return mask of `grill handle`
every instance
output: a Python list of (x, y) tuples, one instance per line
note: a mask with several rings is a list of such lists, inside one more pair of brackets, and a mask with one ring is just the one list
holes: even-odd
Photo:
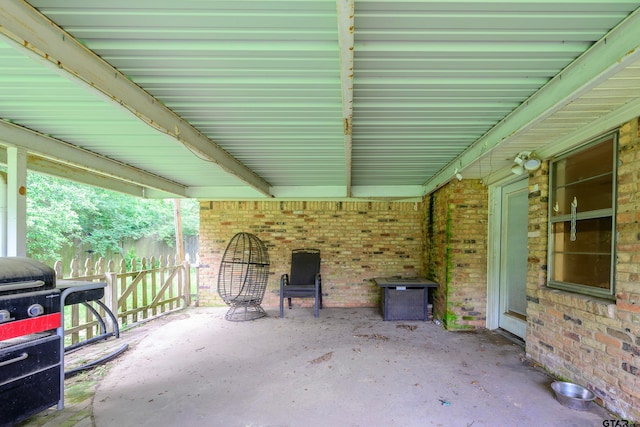
[(21, 355), (15, 358), (7, 360), (3, 362), (0, 362), (0, 367), (3, 367), (14, 363), (19, 362), (28, 358), (28, 353), (24, 352)]
[(0, 291), (9, 291), (27, 289), (44, 286), (45, 282), (41, 280), (35, 280), (37, 281), (21, 282), (9, 282), (0, 284)]

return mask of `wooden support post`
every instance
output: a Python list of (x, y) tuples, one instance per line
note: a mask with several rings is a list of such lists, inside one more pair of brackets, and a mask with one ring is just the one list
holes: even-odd
[(184, 254), (184, 248), (182, 226), (181, 207), (181, 203), (180, 199), (174, 199), (174, 223), (176, 239), (176, 248), (178, 257), (180, 262), (181, 262), (185, 259)]
[(183, 293), (185, 301), (185, 306), (189, 306), (191, 304), (190, 285), (190, 264), (188, 260), (182, 261), (183, 271)]
[[(105, 275), (107, 285), (105, 289), (104, 301), (105, 305), (109, 308), (118, 320), (118, 310), (119, 306), (118, 301), (118, 286), (117, 273), (109, 271)], [(106, 317), (107, 326), (108, 330), (115, 332), (115, 326), (109, 316)]]

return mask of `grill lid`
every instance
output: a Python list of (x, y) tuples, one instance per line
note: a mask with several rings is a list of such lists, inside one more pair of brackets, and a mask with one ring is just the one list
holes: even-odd
[(52, 268), (39, 261), (25, 257), (0, 257), (0, 295), (3, 295), (41, 290), (54, 289), (56, 285), (55, 272)]

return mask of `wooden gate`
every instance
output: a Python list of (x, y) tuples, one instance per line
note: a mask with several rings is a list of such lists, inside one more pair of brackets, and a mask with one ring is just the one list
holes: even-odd
[[(80, 263), (77, 258), (72, 261), (69, 273), (65, 278), (61, 262), (56, 262), (54, 268), (58, 279), (71, 279), (81, 281), (101, 281), (107, 283), (103, 301), (117, 317), (120, 328), (189, 306), (191, 298), (191, 266), (188, 260), (183, 262), (176, 258), (166, 257), (141, 258), (139, 263), (133, 258), (129, 269), (124, 259), (117, 264), (112, 260), (106, 261), (101, 257), (94, 265), (88, 258), (84, 264), (84, 271), (79, 270)], [(79, 342), (99, 334), (99, 324), (89, 309), (80, 304), (65, 307), (65, 328), (66, 344)], [(104, 316), (104, 311), (96, 304), (89, 304), (107, 320), (109, 330), (114, 330), (109, 318)]]

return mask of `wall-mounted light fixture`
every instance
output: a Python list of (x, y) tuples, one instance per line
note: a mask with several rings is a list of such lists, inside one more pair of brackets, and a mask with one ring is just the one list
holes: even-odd
[(524, 168), (521, 164), (517, 164), (517, 163), (512, 166), (511, 171), (513, 173), (516, 175), (522, 175), (524, 172)]
[(536, 154), (529, 152), (525, 151), (520, 153), (516, 156), (514, 160), (514, 164), (511, 169), (512, 173), (519, 175), (523, 174), (525, 170), (530, 171), (534, 171), (538, 169), (541, 164), (541, 160), (537, 158)]
[(463, 178), (462, 174), (458, 171), (460, 170), (456, 168), (454, 172), (454, 174), (455, 178), (459, 181), (461, 181)]

